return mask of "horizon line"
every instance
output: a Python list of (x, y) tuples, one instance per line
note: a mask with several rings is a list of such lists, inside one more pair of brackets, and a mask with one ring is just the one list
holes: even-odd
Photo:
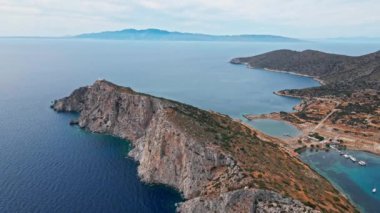
[[(346, 36), (324, 37), (295, 37), (283, 35), (275, 34), (256, 34), (252, 33), (236, 34), (214, 34), (194, 32), (182, 31), (173, 30), (169, 30), (158, 28), (124, 28), (120, 29), (110, 30), (99, 31), (87, 32), (77, 33), (79, 34), (61, 35), (50, 36), (40, 35), (24, 35), (0, 36), (0, 38), (37, 38), (41, 39), (46, 38), (52, 39), (73, 38), (77, 38), (81, 35), (91, 34), (104, 33), (115, 33), (124, 31), (129, 30), (143, 31), (154, 30), (167, 32), (172, 33), (197, 34), (195, 35), (213, 36), (217, 37), (226, 36), (232, 36), (230, 37), (237, 36), (272, 36), (285, 38), (298, 40), (302, 41), (307, 40), (363, 40), (367, 39), (372, 40), (380, 40), (380, 36)], [(117, 40), (123, 40), (122, 38)], [(85, 39), (84, 37), (80, 39)]]

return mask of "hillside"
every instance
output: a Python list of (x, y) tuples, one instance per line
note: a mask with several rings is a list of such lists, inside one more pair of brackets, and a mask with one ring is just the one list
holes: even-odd
[(212, 35), (195, 33), (175, 32), (157, 29), (146, 29), (144, 30), (128, 29), (117, 31), (110, 31), (94, 33), (88, 33), (74, 36), (74, 38), (102, 39), (123, 40), (153, 40), (192, 41), (250, 41), (263, 42), (267, 41), (274, 42), (299, 42), (300, 40), (292, 38), (285, 37), (272, 35)]
[(224, 115), (203, 110), (181, 103), (136, 92), (129, 88), (121, 87), (106, 81), (97, 81), (93, 85), (77, 89), (70, 96), (53, 102), (52, 108), (59, 112), (79, 112), (80, 116), (74, 123), (87, 130), (94, 132), (114, 135), (131, 141), (133, 148), (129, 154), (133, 158), (139, 162), (138, 175), (144, 182), (165, 184), (179, 190), (187, 200), (177, 208), (182, 212), (266, 212), (270, 211), (311, 212), (311, 208), (327, 212), (354, 212), (355, 208), (329, 183), (297, 158), (276, 143), (259, 139), (256, 131)]
[(317, 95), (340, 95), (340, 93), (356, 91), (366, 89), (371, 89), (380, 90), (380, 51), (357, 57), (333, 54), (326, 53), (313, 50), (306, 50), (301, 52), (289, 50), (278, 50), (251, 57), (236, 58), (230, 61), (231, 63), (238, 64), (248, 64), (250, 67), (291, 72), (314, 77), (323, 81), (327, 85), (317, 88), (319, 89), (308, 90), (305, 92), (314, 93)]

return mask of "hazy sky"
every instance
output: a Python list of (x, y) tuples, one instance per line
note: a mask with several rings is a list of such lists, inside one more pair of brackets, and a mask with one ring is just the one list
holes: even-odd
[(69, 35), (81, 33), (128, 28), (158, 28), (170, 30), (216, 34), (274, 34), (301, 38), (359, 36), (380, 37), (380, 0), (241, 0), (237, 1), (229, 0), (0, 0), (0, 36), (46, 36)]

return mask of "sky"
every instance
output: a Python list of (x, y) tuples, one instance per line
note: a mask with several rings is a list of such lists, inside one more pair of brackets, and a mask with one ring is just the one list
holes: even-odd
[(156, 28), (175, 31), (205, 33), (218, 35), (225, 34), (267, 34), (287, 36), (299, 38), (355, 37), (380, 37), (380, 0), (234, 0), (101, 0), (0, 0), (0, 36), (53, 36), (74, 35), (82, 33), (135, 28), (139, 29)]

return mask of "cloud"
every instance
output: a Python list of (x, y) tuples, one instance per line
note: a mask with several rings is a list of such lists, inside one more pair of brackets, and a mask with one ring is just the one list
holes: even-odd
[(191, 0), (80, 0), (0, 0), (0, 17), (2, 24), (0, 35), (63, 35), (94, 31), (111, 30), (130, 27), (143, 28), (153, 27), (173, 30), (203, 32), (205, 33), (224, 34), (254, 33), (259, 34), (279, 34), (300, 37), (369, 36), (380, 36), (380, 28), (376, 26), (380, 21), (380, 5), (377, 0), (290, 0), (286, 1), (280, 0), (223, 0), (215, 1)]

